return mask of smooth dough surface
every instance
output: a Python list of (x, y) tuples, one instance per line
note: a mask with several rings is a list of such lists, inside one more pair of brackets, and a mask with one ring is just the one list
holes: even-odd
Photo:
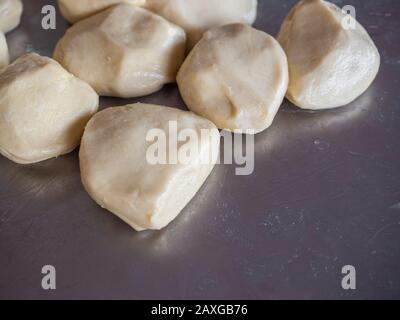
[(6, 33), (14, 29), (19, 25), (23, 9), (23, 5), (21, 0), (0, 0), (0, 32)]
[(23, 56), (7, 67), (0, 75), (0, 153), (14, 162), (24, 164), (35, 163), (70, 152), (79, 144), (85, 126), (90, 117), (98, 110), (98, 96), (92, 88), (66, 71), (55, 60), (32, 53)]
[(176, 81), (176, 74), (185, 56), (186, 36), (182, 29), (150, 11), (127, 4), (119, 4), (87, 19), (80, 21), (70, 28), (56, 46), (54, 58), (62, 64), (67, 70), (88, 83), (101, 95), (127, 98), (147, 95), (157, 91), (162, 88), (164, 84)]
[(242, 23), (253, 24), (256, 18), (257, 12), (257, 0), (167, 0), (148, 0), (146, 6), (151, 10), (163, 16), (172, 22), (180, 26), (186, 31), (188, 38), (188, 48), (191, 49), (200, 39), (205, 31), (211, 28), (234, 23)]
[(74, 23), (78, 21), (100, 12), (100, 11), (104, 10), (113, 5), (121, 3), (127, 3), (139, 6), (143, 6), (146, 2), (146, 0), (58, 0), (58, 4), (61, 12), (65, 19), (71, 23)]
[(4, 35), (0, 31), (0, 70), (9, 64), (9, 58), (8, 47), (6, 39)]
[[(380, 64), (380, 55), (372, 40), (364, 28), (350, 16), (345, 16), (340, 8), (330, 2), (319, 0), (303, 0), (296, 5), (286, 18), (281, 28), (278, 38), (288, 57), (290, 78), (287, 98), (300, 108), (318, 110), (339, 107), (349, 104), (367, 90), (377, 75)], [(350, 20), (355, 28), (344, 28)]]
[(178, 74), (177, 80), (182, 97), (190, 110), (214, 122), (221, 129), (232, 130), (254, 130), (254, 134), (262, 131), (270, 126), (285, 96), (288, 84), (288, 68), (286, 56), (278, 42), (271, 36), (244, 24), (233, 24), (212, 29), (205, 33), (202, 39), (195, 47), (185, 61)]
[[(89, 122), (83, 137), (80, 152), (80, 162), (82, 181), (87, 191), (98, 204), (117, 215), (137, 231), (152, 229), (158, 230), (164, 228), (174, 219), (195, 195), (203, 184), (215, 165), (215, 160), (208, 163), (198, 161), (200, 157), (209, 154), (215, 154), (218, 159), (219, 145), (219, 133), (217, 129), (211, 122), (192, 113), (162, 106), (143, 104), (135, 104), (126, 106), (109, 108), (96, 114)], [(166, 133), (165, 139), (169, 140), (169, 121), (176, 121), (178, 133), (185, 129), (190, 129), (200, 136), (202, 130), (207, 130), (198, 147), (198, 151), (194, 153), (193, 160), (188, 163), (168, 164), (152, 164), (147, 161), (146, 155), (152, 142), (146, 141), (149, 130), (159, 129)]]

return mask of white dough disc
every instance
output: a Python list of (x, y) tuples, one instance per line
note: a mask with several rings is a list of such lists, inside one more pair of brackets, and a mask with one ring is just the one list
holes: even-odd
[(374, 80), (379, 70), (380, 64), (380, 55), (374, 43), (364, 28), (353, 18), (349, 15), (345, 15), (340, 8), (329, 2), (321, 0), (302, 0), (294, 7), (286, 18), (281, 28), (278, 38), (288, 57), (290, 80), (287, 96), (295, 105), (301, 108), (314, 110), (340, 107), (348, 104), (364, 93)]
[(143, 6), (146, 2), (146, 0), (58, 0), (58, 4), (61, 12), (65, 19), (71, 23), (75, 23), (92, 15), (99, 13), (99, 12), (108, 8), (113, 5), (121, 3), (127, 3), (139, 6)]
[(3, 33), (0, 32), (0, 70), (9, 64), (9, 55), (7, 42), (5, 37)]
[(221, 129), (230, 130), (252, 130), (256, 133), (263, 131), (271, 125), (285, 96), (288, 84), (288, 68), (286, 56), (278, 42), (271, 36), (244, 24), (233, 24), (209, 30), (195, 47), (185, 61), (178, 74), (177, 80), (182, 97), (190, 110), (212, 121)]
[(66, 71), (54, 60), (32, 53), (23, 56), (7, 67), (0, 74), (0, 153), (15, 162), (23, 164), (34, 163), (62, 155), (71, 151), (79, 144), (86, 123), (97, 110), (98, 106), (98, 96), (92, 88)]
[(166, 18), (172, 22), (180, 26), (186, 31), (188, 38), (188, 48), (191, 49), (200, 39), (204, 32), (212, 28), (227, 24), (238, 23), (242, 23), (253, 24), (257, 15), (257, 0), (148, 0), (146, 5), (149, 9)]
[(0, 32), (4, 33), (8, 33), (14, 29), (19, 25), (23, 9), (23, 5), (21, 0), (0, 0)]
[(119, 4), (89, 18), (82, 20), (71, 27), (57, 45), (53, 57), (62, 64), (67, 70), (88, 83), (102, 96), (111, 96), (127, 98), (147, 95), (157, 91), (166, 84), (176, 81), (176, 74), (185, 56), (186, 36), (182, 29), (150, 11), (127, 4)]
[[(138, 231), (149, 229), (161, 229), (168, 225), (181, 211), (196, 194), (211, 172), (217, 160), (210, 156), (210, 161), (204, 162), (198, 161), (206, 154), (215, 155), (218, 159), (219, 145), (219, 133), (217, 129), (211, 122), (192, 113), (162, 106), (142, 104), (137, 104), (110, 108), (96, 114), (89, 122), (83, 137), (80, 152), (80, 161), (82, 181), (87, 191), (98, 204), (112, 212)], [(191, 161), (184, 163), (180, 162), (163, 164), (149, 162), (148, 153), (153, 142), (147, 138), (150, 131), (156, 129), (165, 133), (166, 142), (170, 140), (170, 122), (175, 122), (178, 133), (188, 129), (200, 136), (203, 129), (207, 133), (199, 141), (197, 152), (194, 152)], [(192, 146), (196, 141), (190, 140), (188, 145)]]

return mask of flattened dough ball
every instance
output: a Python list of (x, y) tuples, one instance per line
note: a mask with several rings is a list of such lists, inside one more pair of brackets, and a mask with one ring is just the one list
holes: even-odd
[(8, 47), (6, 39), (4, 35), (0, 31), (0, 70), (9, 64), (9, 58)]
[(89, 83), (101, 95), (127, 98), (142, 96), (158, 91), (167, 83), (175, 82), (177, 72), (184, 58), (186, 43), (186, 35), (182, 29), (159, 16), (149, 11), (127, 4), (120, 4), (87, 19), (81, 21), (72, 26), (56, 46), (54, 56), (65, 68), (78, 77)]
[(11, 31), (17, 27), (20, 23), (20, 21), (23, 9), (23, 5), (21, 0), (0, 0), (0, 32), (5, 33)]
[(233, 24), (209, 30), (195, 47), (185, 61), (180, 70), (177, 78), (180, 91), (185, 102), (190, 110), (214, 122), (221, 129), (232, 130), (253, 130), (255, 134), (262, 131), (270, 126), (284, 98), (288, 84), (288, 68), (286, 56), (278, 42), (272, 37), (265, 33), (244, 24)]
[[(281, 28), (278, 38), (288, 57), (290, 77), (290, 81), (287, 98), (300, 108), (318, 110), (339, 107), (349, 104), (367, 90), (377, 75), (380, 64), (380, 55), (374, 43), (364, 28), (350, 16), (345, 16), (340, 8), (330, 2), (319, 0), (302, 0), (294, 7), (286, 18)], [(347, 24), (351, 28), (344, 28)], [(349, 18), (352, 23), (348, 24)], [(354, 24), (354, 29), (350, 24)]]
[[(219, 133), (216, 127), (209, 121), (190, 112), (154, 105), (137, 104), (110, 108), (96, 114), (88, 123), (82, 140), (80, 152), (80, 162), (82, 181), (85, 188), (90, 195), (98, 204), (112, 212), (138, 231), (149, 229), (158, 230), (164, 228), (174, 219), (195, 195), (211, 172), (216, 161), (200, 161), (201, 157), (210, 155), (209, 159), (218, 158), (219, 146)], [(167, 142), (170, 138), (170, 121), (175, 124), (179, 135), (188, 129), (199, 138), (203, 131), (202, 139), (186, 141), (191, 146), (196, 145), (198, 149), (192, 153), (192, 158), (186, 163), (179, 162), (164, 164), (155, 164), (147, 158), (153, 144), (150, 130), (161, 130)]]
[(188, 46), (190, 50), (201, 38), (204, 32), (212, 28), (227, 24), (238, 23), (242, 23), (253, 24), (257, 15), (257, 0), (167, 0), (147, 0), (147, 7), (151, 10), (163, 16), (172, 22), (180, 26), (186, 31), (188, 38)]
[(143, 6), (146, 2), (146, 0), (58, 0), (58, 4), (61, 12), (65, 19), (71, 23), (75, 23), (78, 21), (100, 12), (100, 11), (104, 10), (113, 5), (121, 3), (127, 3), (139, 6)]
[(85, 126), (90, 117), (98, 110), (98, 97), (95, 91), (88, 85), (63, 69), (58, 63), (51, 59), (32, 53), (23, 56), (7, 67), (0, 75), (0, 153), (11, 160), (21, 164), (35, 163), (70, 152), (79, 144)]

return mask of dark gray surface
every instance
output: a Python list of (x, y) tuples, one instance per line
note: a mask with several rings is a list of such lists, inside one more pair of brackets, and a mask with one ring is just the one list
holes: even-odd
[[(378, 78), (368, 92), (350, 106), (339, 110), (316, 113), (299, 111), (286, 101), (272, 128), (256, 137), (256, 154), (255, 173), (247, 177), (236, 177), (232, 166), (217, 166), (204, 187), (174, 223), (162, 232), (136, 233), (112, 214), (98, 207), (83, 190), (80, 181), (77, 152), (57, 159), (30, 166), (21, 166), (0, 158), (0, 298), (52, 298), (207, 299), (350, 298), (400, 298), (400, 141), (399, 70), (400, 66), (399, 33), (400, 2), (396, 0), (351, 0), (334, 2), (341, 5), (352, 4), (356, 6), (358, 18), (371, 34), (382, 54), (382, 66)], [(59, 17), (57, 31), (44, 31), (40, 27), (42, 5), (55, 2), (50, 0), (26, 1), (22, 26), (7, 36), (13, 58), (30, 49), (50, 56), (56, 42), (64, 33), (67, 24)], [(295, 1), (260, 0), (257, 27), (275, 35), (282, 20)], [(135, 100), (184, 107), (175, 86), (171, 85), (155, 95)], [(348, 263), (357, 268), (357, 291), (348, 292), (341, 289), (341, 267)], [(48, 292), (41, 289), (41, 267), (48, 263), (57, 268), (57, 290)], [(107, 99), (102, 101), (103, 106), (125, 104), (127, 100)]]

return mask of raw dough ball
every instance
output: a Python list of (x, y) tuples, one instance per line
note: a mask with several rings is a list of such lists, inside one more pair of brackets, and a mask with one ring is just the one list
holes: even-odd
[(190, 50), (201, 38), (204, 32), (211, 28), (233, 23), (242, 23), (253, 24), (256, 18), (257, 12), (257, 0), (167, 0), (148, 0), (147, 3), (148, 8), (166, 18), (170, 21), (180, 26), (186, 31), (188, 38), (188, 46)]
[(0, 153), (14, 162), (25, 164), (38, 162), (70, 152), (79, 144), (85, 125), (91, 116), (98, 110), (98, 97), (94, 90), (88, 85), (67, 72), (54, 60), (31, 53), (21, 57), (5, 69), (0, 75)]
[(71, 27), (57, 45), (54, 56), (65, 68), (80, 78), (91, 84), (100, 95), (128, 98), (142, 96), (158, 91), (165, 83), (175, 82), (176, 74), (184, 58), (185, 52), (186, 37), (184, 31), (163, 18), (148, 11), (128, 4), (120, 4), (87, 19), (83, 20)]
[[(287, 98), (300, 108), (311, 109), (323, 109), (339, 107), (349, 104), (367, 90), (377, 75), (380, 64), (380, 58), (379, 53), (372, 40), (362, 26), (351, 17), (351, 21), (343, 14), (341, 9), (329, 2), (318, 0), (299, 1), (283, 22), (278, 38), (288, 57), (290, 77), (290, 81)], [(354, 23), (355, 29), (345, 29), (346, 21)]]
[(0, 32), (0, 69), (1, 69), (9, 64), (9, 57), (8, 48), (5, 36)]
[[(219, 133), (216, 127), (209, 121), (186, 111), (161, 106), (142, 104), (135, 104), (126, 106), (109, 108), (96, 114), (88, 123), (82, 141), (80, 153), (80, 161), (82, 181), (87, 191), (98, 204), (112, 212), (138, 231), (149, 229), (159, 230), (168, 225), (181, 211), (195, 195), (211, 172), (217, 160), (205, 162), (200, 161), (201, 157), (213, 154), (218, 159), (219, 145)], [(184, 130), (189, 129), (200, 137), (202, 131), (206, 132), (199, 141), (186, 140), (190, 146), (196, 146), (198, 151), (193, 153), (189, 162), (174, 164), (152, 164), (148, 160), (147, 154), (154, 143), (148, 137), (150, 130), (158, 129), (165, 133), (167, 144), (171, 136), (169, 133), (171, 120), (177, 125), (177, 134), (183, 134)]]
[(121, 3), (129, 3), (134, 5), (143, 6), (146, 2), (146, 0), (58, 0), (59, 7), (61, 12), (65, 19), (71, 23), (74, 23), (90, 16), (108, 8), (113, 5)]
[(207, 118), (214, 122), (219, 128), (233, 131), (237, 129), (253, 129), (257, 134), (270, 126), (284, 98), (288, 84), (288, 68), (286, 56), (278, 42), (272, 37), (265, 33), (244, 24), (232, 24), (210, 30), (204, 34), (203, 38), (194, 48), (182, 66), (177, 77), (179, 88), (183, 98), (190, 110)]
[(6, 33), (16, 28), (20, 24), (20, 20), (23, 10), (23, 6), (21, 0), (0, 0), (0, 32)]

